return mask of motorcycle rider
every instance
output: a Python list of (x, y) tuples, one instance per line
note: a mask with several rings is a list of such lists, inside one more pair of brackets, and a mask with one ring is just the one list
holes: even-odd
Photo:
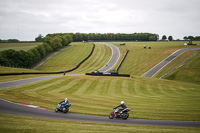
[(62, 101), (58, 104), (64, 104), (62, 105), (69, 104), (68, 98), (64, 98), (66, 99)]
[(121, 101), (121, 104), (114, 108), (115, 109), (121, 106), (124, 110), (125, 109), (128, 107), (124, 104), (124, 101)]
[(119, 107), (121, 107), (123, 108), (120, 108), (118, 112), (117, 112), (119, 115), (119, 112), (127, 108), (127, 107), (124, 103), (124, 101), (121, 101), (121, 104), (114, 108), (112, 109), (115, 109)]

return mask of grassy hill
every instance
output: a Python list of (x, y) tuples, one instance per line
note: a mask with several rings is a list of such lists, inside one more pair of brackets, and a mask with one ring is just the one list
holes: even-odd
[(43, 43), (41, 42), (37, 42), (35, 43), (0, 43), (0, 51), (6, 50), (9, 49), (13, 49), (18, 51), (21, 50), (27, 51), (28, 50), (41, 44)]
[(182, 66), (173, 72), (168, 75), (167, 75), (165, 79), (175, 80), (180, 81), (189, 82), (193, 83), (200, 84), (200, 53), (199, 51), (196, 55), (189, 60)]
[[(90, 43), (73, 43), (74, 45), (73, 47), (69, 48), (50, 58), (50, 59), (37, 69), (37, 70), (42, 71), (62, 71), (71, 69), (78, 65), (79, 63), (89, 55), (92, 49), (93, 45)], [(97, 44), (99, 43), (95, 44), (95, 48), (93, 54), (86, 62), (82, 64), (78, 70), (71, 72), (72, 73), (82, 73), (95, 71), (95, 70), (104, 66), (108, 61), (111, 55), (111, 50), (108, 46), (101, 44)]]
[[(130, 51), (126, 59), (119, 72), (122, 73), (128, 73), (132, 75), (132, 78), (106, 77), (75, 76), (71, 77), (61, 77), (59, 78), (46, 80), (34, 83), (16, 87), (3, 90), (0, 91), (0, 97), (17, 102), (23, 102), (29, 104), (32, 102), (33, 104), (45, 107), (51, 110), (54, 110), (58, 102), (62, 100), (66, 97), (68, 97), (71, 104), (70, 112), (107, 116), (111, 112), (113, 107), (118, 105), (122, 99), (125, 101), (128, 107), (132, 108), (130, 115), (131, 118), (153, 119), (174, 120), (179, 120), (200, 121), (200, 84), (192, 84), (194, 80), (199, 81), (199, 75), (198, 71), (199, 63), (199, 53), (182, 67), (167, 78), (172, 80), (138, 77), (175, 51), (181, 48), (194, 47), (192, 46), (183, 46), (184, 42), (130, 42), (123, 46), (119, 46), (120, 43), (112, 43), (120, 47), (121, 56), (125, 53), (126, 49), (129, 49)], [(68, 66), (70, 68), (84, 58), (90, 51), (92, 47), (92, 44), (75, 43), (75, 46), (59, 54), (47, 62), (54, 67), (50, 69), (46, 66), (43, 71), (47, 71), (47, 69), (54, 71), (65, 69), (58, 67), (56, 67), (59, 63), (55, 61), (65, 62)], [(93, 55), (78, 69), (71, 73), (81, 73), (93, 71), (105, 65), (111, 56), (111, 49), (105, 45), (99, 44), (97, 43)], [(195, 51), (189, 51), (175, 59), (172, 64), (163, 69), (163, 73), (191, 55)], [(143, 49), (144, 45), (153, 47), (151, 49)], [(191, 82), (183, 82), (188, 80), (188, 75), (191, 75)], [(76, 50), (78, 54), (74, 54)], [(194, 42), (198, 44), (198, 48), (199, 42)]]
[[(117, 46), (118, 46), (121, 52), (121, 55), (124, 55), (126, 49), (129, 49), (129, 53), (126, 59), (120, 69), (119, 68), (119, 73), (128, 73), (132, 75), (133, 76), (140, 76), (146, 72), (161, 61), (177, 50), (179, 49), (186, 48), (195, 47), (199, 47), (200, 43), (200, 42), (194, 42), (199, 45), (195, 46), (184, 46), (184, 43), (188, 43), (186, 42), (127, 42), (125, 46), (119, 46), (120, 42), (112, 42)], [(146, 49), (142, 48), (145, 46), (151, 47), (151, 49)]]
[(34, 83), (16, 87), (5, 89), (0, 91), (0, 97), (11, 101), (24, 103), (29, 104), (33, 103), (35, 105), (41, 106), (51, 110), (55, 109), (58, 102), (62, 100), (66, 97), (68, 97), (69, 101), (72, 105), (70, 108), (70, 112), (87, 114), (107, 116), (111, 112), (113, 107), (119, 105), (121, 100), (125, 101), (126, 105), (133, 109), (130, 113), (130, 118), (153, 119), (173, 120), (200, 121), (200, 85), (182, 82), (167, 80), (152, 78), (137, 77), (131, 78), (107, 77), (83, 76), (77, 76), (67, 77), (63, 76), (63, 77), (46, 80)]

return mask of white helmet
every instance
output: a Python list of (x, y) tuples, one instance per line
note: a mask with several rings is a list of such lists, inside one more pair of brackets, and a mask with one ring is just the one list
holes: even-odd
[(69, 101), (67, 100), (69, 99), (65, 98), (65, 102)]
[(121, 104), (124, 104), (124, 101), (121, 101)]

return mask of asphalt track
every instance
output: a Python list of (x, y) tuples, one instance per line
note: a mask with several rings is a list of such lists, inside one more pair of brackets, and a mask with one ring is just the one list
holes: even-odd
[[(161, 126), (167, 126), (186, 127), (200, 127), (200, 122), (184, 121), (177, 121), (159, 120), (154, 120), (138, 119), (134, 119), (130, 118), (126, 120), (116, 119), (109, 119), (108, 117), (98, 116), (80, 114), (68, 113), (67, 114), (61, 113), (55, 113), (54, 111), (46, 110), (25, 106), (0, 99), (0, 113), (17, 115), (33, 117), (44, 118), (52, 119), (67, 120), (75, 121), (92, 122), (104, 123), (121, 124), (141, 125)], [(64, 76), (62, 75), (58, 75), (54, 76), (50, 76), (34, 78), (26, 79), (15, 81), (8, 82), (4, 83), (0, 83), (0, 89), (2, 89), (21, 85), (35, 82), (47, 79), (59, 77)], [(101, 69), (101, 71), (110, 69), (115, 63), (116, 65), (117, 59), (114, 63), (114, 60), (111, 64), (107, 64), (110, 66), (105, 68), (107, 69)], [(67, 76), (74, 76), (72, 75), (64, 75)], [(113, 50), (113, 54), (114, 56), (114, 52)], [(56, 109), (56, 104), (55, 107)]]
[(44, 118), (52, 119), (67, 120), (74, 121), (91, 122), (104, 123), (121, 124), (138, 125), (142, 125), (161, 126), (169, 126), (188, 127), (200, 127), (200, 122), (196, 122), (180, 121), (172, 121), (156, 120), (136, 119), (129, 119), (125, 120), (119, 119), (109, 119), (108, 117), (98, 116), (88, 115), (69, 113), (65, 114), (61, 112), (55, 113), (54, 111), (39, 109), (34, 108), (21, 105), (13, 103), (0, 99), (0, 113), (17, 115), (33, 117)]
[(200, 49), (200, 48), (188, 48), (184, 49), (180, 49), (176, 51), (169, 56), (158, 64), (141, 76), (144, 77), (152, 77), (164, 67), (178, 56), (183, 53), (189, 50), (191, 50)]
[(101, 42), (101, 44), (105, 44), (111, 48), (112, 50), (112, 55), (109, 61), (105, 66), (98, 70), (100, 72), (106, 72), (112, 68), (117, 62), (120, 56), (120, 52), (118, 48), (117, 46), (116, 48), (116, 46), (112, 44), (106, 43)]

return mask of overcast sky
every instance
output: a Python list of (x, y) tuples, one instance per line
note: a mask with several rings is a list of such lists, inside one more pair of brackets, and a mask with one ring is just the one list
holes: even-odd
[(49, 33), (74, 33), (78, 32), (83, 33), (136, 33), (146, 32), (159, 34), (160, 38), (164, 35), (168, 36), (172, 35), (174, 39), (183, 39), (184, 36), (200, 36), (200, 0), (0, 0), (0, 39), (8, 39), (33, 40), (40, 34), (44, 36)]

